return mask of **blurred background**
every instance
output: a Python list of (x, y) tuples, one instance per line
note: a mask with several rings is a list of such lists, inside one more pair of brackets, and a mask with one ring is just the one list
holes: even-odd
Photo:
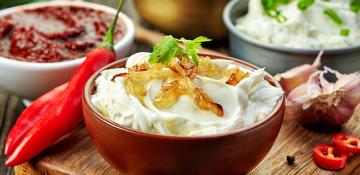
[[(222, 19), (222, 13), (225, 6), (229, 0), (184, 0), (180, 1), (158, 0), (127, 0), (123, 10), (123, 12), (129, 16), (134, 22), (147, 29), (173, 35), (177, 37), (185, 37), (189, 39), (192, 39), (200, 35), (206, 36), (214, 40), (214, 42), (206, 43), (205, 46), (212, 49), (219, 50), (220, 52), (227, 53), (227, 36), (228, 34)], [(22, 4), (47, 1), (52, 1), (50, 0), (0, 0), (0, 8), (5, 8)], [(84, 1), (96, 3), (114, 7), (116, 6), (118, 0), (82, 0)], [(135, 46), (138, 51), (149, 50), (145, 45), (140, 45), (136, 42)]]
[[(157, 42), (165, 34), (169, 34), (178, 37), (184, 37), (188, 39), (192, 39), (198, 36), (205, 36), (214, 40), (212, 42), (204, 43), (204, 47), (214, 50), (223, 54), (229, 55), (249, 62), (260, 67), (265, 67), (268, 72), (272, 74), (280, 73), (299, 65), (307, 63), (312, 63), (320, 51), (320, 49), (297, 49), (270, 45), (261, 41), (248, 40), (242, 32), (238, 31), (235, 25), (237, 19), (247, 13), (249, 0), (149, 0), (127, 0), (123, 12), (129, 16), (136, 24), (136, 30), (135, 42), (131, 53), (142, 51), (150, 51), (153, 44)], [(357, 71), (360, 69), (360, 46), (335, 49), (325, 49), (322, 58), (322, 64), (340, 71), (346, 73)], [(22, 4), (50, 0), (0, 0), (0, 8), (4, 8)], [(83, 0), (85, 1), (116, 7), (117, 0)]]

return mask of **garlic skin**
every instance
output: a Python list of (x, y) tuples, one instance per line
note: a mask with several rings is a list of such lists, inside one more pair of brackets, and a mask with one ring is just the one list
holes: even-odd
[[(339, 126), (348, 121), (352, 115), (356, 107), (360, 102), (360, 73), (356, 72), (351, 74), (342, 74), (325, 66), (323, 71), (317, 71), (312, 74), (306, 83), (302, 84), (291, 91), (287, 97), (286, 104), (285, 116), (296, 120), (300, 123), (305, 125), (320, 124), (324, 124), (334, 126)], [(337, 81), (333, 83), (328, 81), (323, 76), (328, 73), (336, 75)]]
[(318, 70), (321, 64), (321, 57), (323, 53), (323, 50), (321, 50), (318, 55), (316, 59), (314, 61), (312, 65), (308, 64), (301, 65), (293, 68), (283, 73), (279, 74), (278, 73), (275, 77), (282, 87), (286, 95), (287, 95), (294, 89), (300, 85), (306, 82), (312, 74)]

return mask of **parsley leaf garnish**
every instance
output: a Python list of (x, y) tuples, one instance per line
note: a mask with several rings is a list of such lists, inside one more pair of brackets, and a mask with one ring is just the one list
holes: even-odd
[[(201, 43), (210, 41), (212, 40), (202, 36), (198, 37), (193, 40), (188, 40), (183, 38), (179, 39), (177, 39), (171, 36), (165, 36), (160, 42), (155, 45), (148, 61), (151, 63), (165, 63), (171, 59), (178, 56), (186, 56), (189, 60), (193, 61), (197, 66), (200, 60), (200, 59), (198, 55), (199, 52), (201, 48), (202, 48)], [(180, 47), (178, 42), (180, 42), (184, 44), (185, 48)]]
[(179, 41), (183, 43), (185, 46), (185, 52), (191, 59), (197, 66), (198, 64), (200, 59), (198, 55), (199, 50), (202, 48), (201, 43), (203, 42), (207, 42), (211, 41), (211, 39), (201, 36), (200, 36), (192, 40), (188, 40), (184, 38), (181, 38)]
[(154, 63), (164, 63), (169, 60), (169, 59), (174, 57), (177, 55), (182, 54), (183, 50), (182, 49), (178, 44), (177, 40), (174, 37), (170, 36), (165, 36), (160, 42), (155, 45), (149, 59), (149, 62)]

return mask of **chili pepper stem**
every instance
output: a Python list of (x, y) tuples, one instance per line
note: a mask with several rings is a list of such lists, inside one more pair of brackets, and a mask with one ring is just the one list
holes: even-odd
[(105, 36), (102, 43), (97, 47), (100, 48), (105, 48), (113, 51), (114, 49), (114, 36), (113, 38), (115, 27), (116, 29), (116, 25), (118, 18), (119, 14), (124, 4), (125, 0), (119, 0), (117, 7), (117, 11), (115, 17), (112, 22), (110, 27)]

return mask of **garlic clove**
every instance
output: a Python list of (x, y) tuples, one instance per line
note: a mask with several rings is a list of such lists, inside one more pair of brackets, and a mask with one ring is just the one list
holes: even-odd
[(344, 92), (344, 100), (345, 100), (351, 105), (355, 107), (360, 103), (360, 75), (359, 73), (355, 79), (354, 77), (354, 81), (350, 83), (345, 86), (343, 86)]
[[(321, 88), (319, 82), (319, 77), (321, 72), (317, 71), (317, 72), (313, 73), (307, 81), (306, 83), (300, 85), (290, 92), (286, 99), (286, 105), (285, 116), (290, 119), (294, 119), (298, 121), (299, 123), (307, 125), (308, 124), (313, 124), (318, 122), (321, 118), (321, 117), (317, 115), (313, 115), (313, 110), (312, 106), (314, 101), (321, 93)], [(309, 115), (313, 117), (308, 117)]]
[[(339, 126), (348, 121), (354, 112), (356, 105), (360, 103), (360, 73), (342, 74), (335, 70), (325, 67), (323, 71), (317, 71), (310, 75), (309, 79), (304, 83), (292, 90), (287, 97), (287, 100), (285, 114), (287, 118), (294, 119), (300, 123), (306, 125), (319, 123), (334, 126)], [(325, 79), (324, 75), (330, 73), (334, 74), (338, 79), (334, 82), (330, 82)]]
[(320, 52), (315, 60), (312, 65), (308, 64), (301, 65), (293, 68), (283, 73), (277, 75), (274, 77), (278, 80), (282, 87), (286, 95), (292, 90), (301, 84), (305, 83), (309, 78), (312, 74), (318, 70), (321, 64), (321, 57), (324, 51), (320, 51)]

